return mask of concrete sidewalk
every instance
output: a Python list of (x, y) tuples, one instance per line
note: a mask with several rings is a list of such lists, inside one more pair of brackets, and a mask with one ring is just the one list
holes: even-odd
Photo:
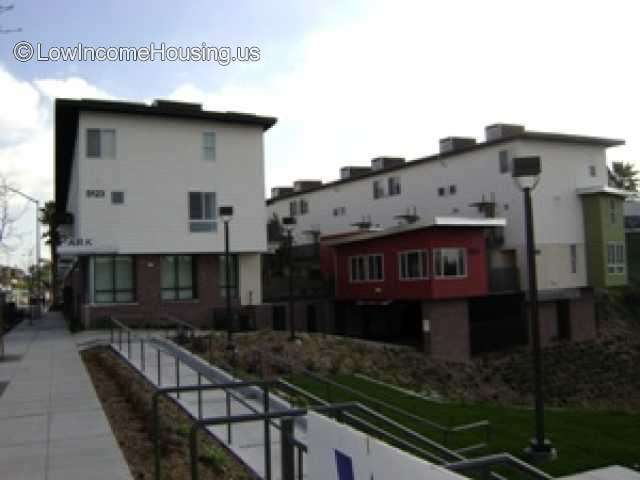
[(89, 376), (79, 355), (74, 341), (59, 313), (48, 313), (31, 324), (26, 320), (5, 337), (7, 360), (0, 362), (0, 382), (9, 382), (0, 398), (0, 478), (15, 480), (25, 479), (34, 480), (114, 479), (131, 480), (131, 475), (98, 399)]

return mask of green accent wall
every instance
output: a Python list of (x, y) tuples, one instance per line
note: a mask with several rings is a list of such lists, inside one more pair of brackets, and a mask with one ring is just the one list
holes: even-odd
[[(608, 272), (607, 265), (607, 242), (625, 242), (623, 203), (624, 199), (621, 197), (604, 193), (595, 193), (582, 196), (583, 205), (588, 275), (590, 285), (596, 288), (606, 288), (627, 285), (626, 267), (624, 274), (613, 274)], [(625, 254), (628, 259), (628, 254), (625, 247)], [(614, 209), (612, 209), (611, 202), (613, 201)]]

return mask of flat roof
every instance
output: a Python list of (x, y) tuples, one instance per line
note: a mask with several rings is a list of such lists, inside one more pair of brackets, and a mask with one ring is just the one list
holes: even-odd
[(162, 100), (156, 100), (151, 105), (143, 103), (89, 99), (73, 99), (57, 98), (54, 105), (55, 115), (55, 148), (55, 197), (57, 209), (61, 212), (65, 210), (68, 193), (74, 148), (76, 141), (79, 115), (80, 111), (112, 113), (161, 117), (216, 121), (223, 123), (260, 126), (265, 131), (272, 127), (277, 121), (276, 117), (261, 116), (245, 113), (227, 111), (223, 112), (203, 110), (200, 104)]
[(600, 146), (605, 148), (624, 145), (626, 141), (619, 139), (547, 132), (525, 131), (510, 135), (498, 139), (481, 142), (449, 152), (435, 154), (418, 158), (407, 162), (384, 169), (371, 171), (352, 177), (329, 182), (317, 187), (310, 188), (304, 191), (287, 193), (277, 197), (268, 199), (265, 204), (270, 205), (278, 201), (356, 181), (358, 181), (384, 173), (400, 170), (424, 163), (440, 160), (462, 154), (516, 140), (527, 140)]
[(484, 218), (462, 217), (441, 217), (435, 216), (433, 220), (401, 225), (382, 230), (373, 230), (358, 232), (356, 231), (351, 234), (345, 233), (338, 237), (331, 236), (327, 237), (323, 243), (330, 246), (353, 243), (379, 238), (396, 235), (418, 230), (429, 228), (488, 228), (505, 227), (508, 221), (504, 218)]

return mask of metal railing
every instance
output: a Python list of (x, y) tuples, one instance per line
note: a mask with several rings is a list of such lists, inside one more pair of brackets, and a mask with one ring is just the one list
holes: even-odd
[[(227, 425), (227, 444), (232, 445), (232, 424), (252, 421), (263, 421), (265, 441), (265, 480), (271, 480), (271, 426), (281, 431), (281, 441), (291, 450), (284, 450), (281, 458), (285, 480), (293, 480), (296, 469), (299, 480), (303, 478), (303, 455), (307, 450), (307, 446), (295, 437), (292, 418), (305, 415), (309, 410), (337, 412), (336, 418), (340, 421), (349, 423), (367, 433), (385, 440), (434, 463), (440, 464), (453, 471), (466, 472), (480, 472), (495, 480), (505, 480), (503, 476), (491, 470), (496, 467), (508, 467), (534, 480), (547, 480), (553, 477), (507, 454), (491, 455), (474, 459), (466, 459), (462, 454), (462, 449), (454, 450), (423, 435), (359, 402), (349, 402), (334, 404), (315, 395), (284, 380), (222, 381), (214, 374), (214, 368), (189, 354), (169, 340), (156, 336), (140, 336), (132, 329), (116, 318), (112, 318), (110, 337), (112, 347), (133, 364), (132, 344), (140, 343), (140, 370), (145, 374), (146, 366), (145, 343), (156, 350), (157, 388), (153, 395), (154, 447), (156, 480), (161, 478), (160, 447), (160, 423), (158, 403), (160, 397), (174, 394), (177, 400), (183, 392), (197, 393), (197, 411), (195, 415), (179, 403), (175, 404), (194, 420), (190, 435), (192, 470), (192, 478), (198, 478), (196, 433), (202, 426)], [(479, 427), (488, 427), (488, 421), (453, 427), (446, 427), (375, 399), (373, 403), (412, 420), (440, 431), (453, 433)], [(225, 416), (203, 418), (203, 393), (216, 390), (225, 392)], [(279, 408), (274, 410), (271, 405), (272, 399), (270, 394), (275, 391), (282, 391), (305, 398), (314, 404), (299, 408)], [(162, 387), (162, 355), (168, 355), (175, 360), (175, 386)], [(197, 385), (181, 385), (180, 364), (184, 364), (197, 374)], [(231, 415), (231, 398), (253, 413), (241, 415)], [(332, 388), (347, 389), (350, 394), (359, 393), (350, 388), (309, 372)], [(262, 395), (262, 410), (258, 409), (249, 403), (248, 398), (256, 398), (256, 391)], [(297, 469), (291, 462), (297, 457)], [(202, 385), (203, 378), (212, 383)]]

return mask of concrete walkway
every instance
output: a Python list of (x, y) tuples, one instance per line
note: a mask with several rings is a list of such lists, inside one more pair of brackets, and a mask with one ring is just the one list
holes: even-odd
[(73, 340), (61, 316), (56, 313), (48, 313), (31, 324), (26, 320), (5, 337), (7, 360), (0, 362), (0, 382), (9, 382), (0, 398), (0, 479), (50, 480), (101, 479), (128, 480), (132, 478), (125, 460), (119, 448)]

